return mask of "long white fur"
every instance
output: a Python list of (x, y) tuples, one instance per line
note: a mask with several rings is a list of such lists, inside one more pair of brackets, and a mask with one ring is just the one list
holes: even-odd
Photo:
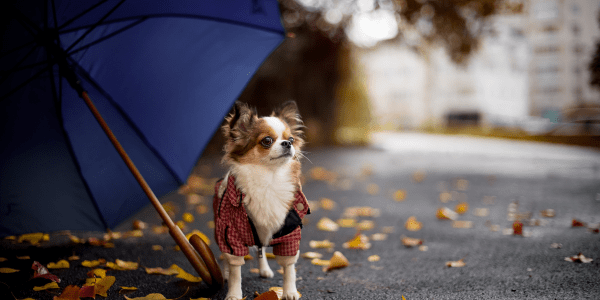
[[(272, 235), (281, 228), (294, 197), (296, 189), (295, 182), (292, 177), (291, 167), (295, 149), (291, 148), (292, 156), (284, 159), (272, 159), (278, 157), (284, 152), (281, 144), (283, 140), (284, 123), (276, 117), (265, 117), (263, 118), (277, 135), (276, 139), (267, 157), (261, 160), (264, 164), (247, 164), (233, 163), (220, 188), (226, 187), (229, 174), (233, 175), (236, 179), (236, 185), (246, 196), (243, 200), (246, 210), (255, 225), (260, 240), (263, 245), (269, 245)], [(284, 269), (284, 299), (298, 299), (295, 281), (295, 264), (299, 254), (293, 257), (278, 257), (277, 261)], [(229, 263), (224, 269), (229, 269), (229, 291), (226, 299), (241, 299), (241, 275), (240, 270), (241, 266)], [(274, 276), (265, 258), (263, 249), (263, 258), (259, 260), (259, 268), (261, 276), (270, 278)], [(222, 194), (223, 190), (218, 193)]]

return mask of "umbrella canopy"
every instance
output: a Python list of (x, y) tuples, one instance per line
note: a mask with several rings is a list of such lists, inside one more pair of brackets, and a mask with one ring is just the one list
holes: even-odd
[(143, 192), (72, 85), (79, 81), (157, 196), (163, 195), (173, 190), (187, 178), (201, 153), (234, 101), (262, 62), (284, 38), (277, 2), (254, 0), (175, 1), (117, 0), (92, 1), (3, 1), (2, 11), (11, 17), (1, 20), (2, 40), (0, 58), (0, 235), (67, 230), (103, 230), (115, 226), (149, 202)]

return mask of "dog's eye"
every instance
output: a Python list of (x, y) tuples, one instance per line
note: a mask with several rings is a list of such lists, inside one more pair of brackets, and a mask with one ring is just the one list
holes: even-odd
[(294, 139), (295, 138), (291, 137), (287, 140), (292, 144), (294, 143)]
[(268, 148), (273, 144), (273, 139), (270, 137), (266, 137), (261, 140), (261, 144), (263, 147)]

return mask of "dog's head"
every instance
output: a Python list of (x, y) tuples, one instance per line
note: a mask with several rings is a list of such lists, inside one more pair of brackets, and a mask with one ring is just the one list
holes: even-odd
[(228, 116), (222, 130), (226, 140), (224, 148), (225, 155), (223, 159), (224, 163), (258, 164), (276, 166), (288, 163), (291, 159), (300, 159), (300, 150), (304, 142), (302, 128), (304, 127), (295, 102), (289, 101), (276, 110), (269, 117), (258, 117), (255, 109), (251, 109), (244, 103), (236, 102), (232, 111)]

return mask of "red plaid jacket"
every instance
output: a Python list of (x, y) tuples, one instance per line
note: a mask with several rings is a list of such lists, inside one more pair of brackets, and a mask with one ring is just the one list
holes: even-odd
[[(248, 246), (261, 246), (253, 224), (246, 211), (242, 201), (245, 196), (235, 185), (235, 178), (230, 175), (227, 181), (227, 187), (222, 195), (218, 195), (219, 188), (223, 180), (218, 181), (215, 187), (215, 194), (213, 200), (213, 206), (215, 225), (215, 237), (219, 247), (222, 252), (238, 256), (244, 256), (249, 254)], [(273, 254), (283, 256), (293, 256), (297, 254), (301, 237), (302, 218), (307, 214), (311, 213), (306, 199), (303, 193), (298, 190), (295, 194), (295, 199), (292, 206), (286, 218), (285, 223), (279, 232), (275, 233), (269, 246), (273, 246)]]

